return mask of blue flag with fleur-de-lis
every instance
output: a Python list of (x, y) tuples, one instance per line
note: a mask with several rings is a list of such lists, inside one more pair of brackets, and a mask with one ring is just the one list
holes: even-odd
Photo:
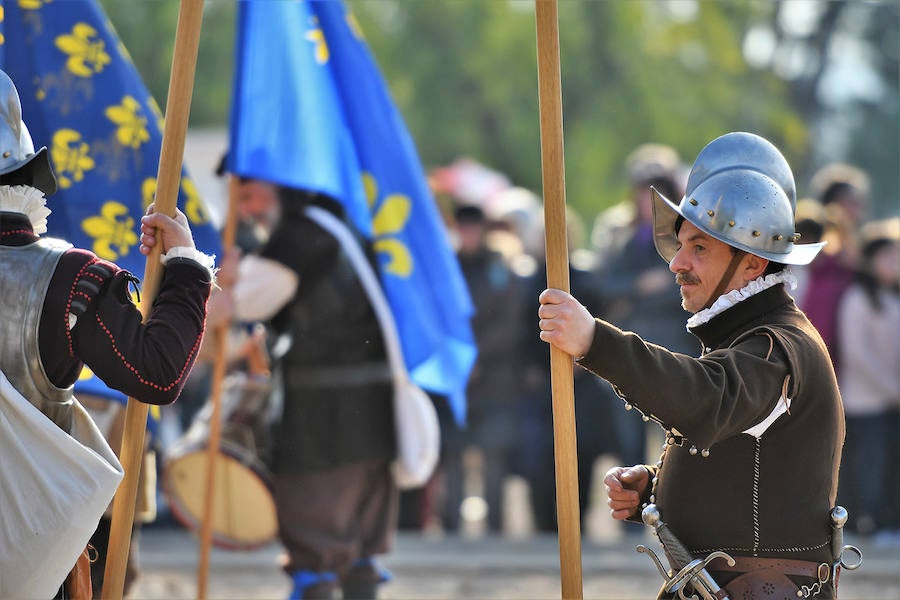
[[(3, 2), (0, 12), (0, 66), (16, 84), (22, 104), (22, 115), (36, 147), (47, 146), (59, 186), (58, 192), (47, 199), (47, 207), (53, 212), (48, 219), (48, 236), (62, 238), (141, 276), (147, 259), (139, 252), (140, 219), (155, 193), (162, 136), (162, 113), (146, 88), (128, 54), (96, 0), (68, 0), (64, 2)], [(183, 169), (177, 205), (188, 217), (198, 249), (210, 254), (220, 253), (220, 238), (192, 180)], [(124, 395), (108, 389), (96, 376), (80, 378), (75, 390), (124, 400)]]
[(230, 128), (229, 168), (234, 173), (322, 193), (341, 201), (355, 227), (372, 239), (379, 261), (381, 280), (395, 317), (406, 363), (413, 380), (423, 388), (446, 396), (458, 422), (465, 419), (465, 388), (476, 353), (470, 323), (473, 308), (467, 288), (427, 182), (415, 148), (352, 14), (338, 1), (268, 2), (239, 2), (235, 75)]

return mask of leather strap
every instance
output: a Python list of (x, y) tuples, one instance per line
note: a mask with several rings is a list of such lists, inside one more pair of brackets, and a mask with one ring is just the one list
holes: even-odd
[(778, 571), (786, 575), (807, 577), (818, 580), (823, 564), (827, 573), (829, 568), (827, 564), (809, 561), (775, 558), (767, 558), (735, 556), (735, 566), (729, 566), (724, 559), (718, 558), (709, 563), (708, 570), (712, 571), (745, 573), (758, 570), (771, 569)]
[(704, 308), (709, 308), (724, 292), (727, 285), (730, 281), (737, 269), (746, 252), (739, 249), (734, 249), (734, 252), (728, 265), (719, 282), (707, 302)]

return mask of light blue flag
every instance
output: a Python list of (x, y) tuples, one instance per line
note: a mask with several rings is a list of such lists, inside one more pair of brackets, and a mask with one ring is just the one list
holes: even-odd
[(446, 396), (459, 423), (465, 420), (465, 388), (476, 353), (470, 322), (474, 308), (414, 146), (354, 18), (341, 2), (339, 1), (239, 2), (235, 79), (230, 131), (229, 169), (234, 173), (322, 193), (341, 201), (355, 227), (372, 239), (378, 256), (382, 282), (396, 319), (405, 359), (413, 380), (423, 388)]
[[(0, 66), (16, 84), (22, 103), (22, 114), (37, 148), (47, 145), (60, 190), (48, 198), (48, 236), (61, 238), (113, 262), (141, 277), (147, 259), (139, 252), (140, 218), (154, 196), (162, 138), (163, 114), (147, 90), (129, 56), (96, 0), (67, 0), (63, 2), (3, 2), (0, 17)], [(188, 216), (197, 248), (209, 254), (220, 254), (220, 238), (192, 180), (183, 169), (177, 205)], [(124, 401), (126, 396), (108, 388), (93, 375), (78, 381), (75, 390)]]

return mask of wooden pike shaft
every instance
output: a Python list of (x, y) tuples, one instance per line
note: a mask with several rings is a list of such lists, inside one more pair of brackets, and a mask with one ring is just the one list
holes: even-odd
[[(206, 485), (199, 542), (200, 550), (197, 579), (197, 599), (204, 600), (207, 594), (209, 559), (212, 541), (213, 523), (216, 507), (214, 502), (217, 471), (216, 467), (218, 458), (221, 433), (221, 399), (227, 359), (228, 322), (216, 327), (214, 335), (215, 349), (210, 400), (212, 404), (212, 411), (207, 449), (207, 462)], [(228, 212), (223, 234), (223, 247), (226, 252), (233, 247), (236, 235), (237, 223), (237, 193), (238, 179), (232, 175), (229, 180), (229, 193)]]
[[(174, 217), (183, 160), (184, 143), (189, 115), (202, 15), (203, 0), (182, 0), (178, 20), (157, 181), (156, 210)], [(125, 472), (124, 479), (115, 496), (102, 594), (105, 599), (122, 599), (141, 466), (144, 450), (144, 439), (149, 406), (130, 397), (126, 409), (125, 426), (120, 457)], [(160, 261), (161, 248), (158, 244), (147, 258), (142, 289), (143, 294), (142, 311), (144, 322), (148, 319), (161, 280), (162, 268)]]
[[(548, 287), (569, 291), (569, 268), (566, 231), (564, 158), (557, 2), (553, 0), (535, 0), (536, 16), (541, 145), (547, 279)], [(580, 600), (583, 596), (577, 468), (577, 453), (574, 404), (573, 358), (563, 351), (551, 346), (551, 378), (558, 530), (559, 534), (562, 598)]]

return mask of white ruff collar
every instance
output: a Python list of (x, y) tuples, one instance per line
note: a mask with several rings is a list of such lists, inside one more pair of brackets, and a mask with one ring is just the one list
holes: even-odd
[(742, 301), (778, 284), (783, 283), (791, 289), (795, 289), (797, 285), (796, 276), (790, 271), (789, 267), (785, 267), (781, 272), (771, 274), (765, 277), (761, 277), (748, 283), (744, 288), (733, 290), (719, 297), (712, 306), (693, 315), (687, 320), (687, 328), (690, 329), (708, 322), (714, 317)]
[(46, 201), (43, 192), (31, 186), (21, 185), (9, 186), (0, 184), (0, 210), (5, 211), (21, 213), (27, 216), (31, 223), (35, 234), (39, 235), (47, 232), (47, 217), (52, 212), (45, 207)]

